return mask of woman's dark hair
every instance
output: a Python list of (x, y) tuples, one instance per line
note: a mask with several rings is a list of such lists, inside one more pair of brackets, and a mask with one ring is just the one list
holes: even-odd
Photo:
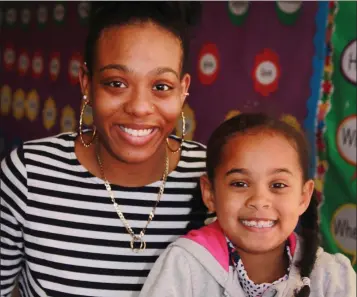
[(104, 29), (116, 26), (147, 22), (150, 21), (164, 28), (173, 34), (181, 41), (183, 53), (181, 75), (187, 72), (189, 63), (188, 59), (191, 28), (197, 24), (201, 15), (201, 4), (197, 1), (190, 2), (186, 1), (108, 1), (99, 1), (97, 2), (91, 2), (91, 8), (89, 18), (89, 30), (85, 47), (85, 59), (89, 75), (92, 75), (94, 59), (95, 59), (96, 43), (101, 33)]
[[(206, 164), (208, 177), (214, 187), (214, 182), (215, 170), (221, 160), (222, 151), (226, 143), (235, 135), (260, 130), (272, 131), (281, 134), (293, 144), (298, 154), (304, 182), (308, 181), (309, 177), (308, 173), (309, 167), (309, 146), (304, 134), (299, 131), (292, 126), (282, 121), (273, 118), (261, 113), (255, 114), (241, 114), (230, 119), (222, 123), (213, 133), (208, 141), (207, 150), (207, 159)], [(303, 239), (302, 248), (302, 257), (300, 261), (297, 265), (300, 270), (301, 277), (309, 277), (316, 260), (316, 254), (319, 244), (318, 207), (316, 193), (314, 192), (310, 203), (305, 213), (301, 215), (300, 219), (301, 229), (301, 235)], [(308, 297), (310, 294), (310, 287), (305, 285), (296, 293), (295, 297)]]

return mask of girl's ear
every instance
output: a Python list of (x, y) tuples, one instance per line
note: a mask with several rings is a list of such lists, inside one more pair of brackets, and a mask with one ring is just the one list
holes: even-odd
[(210, 181), (207, 175), (203, 175), (200, 179), (200, 184), (202, 196), (203, 201), (206, 207), (208, 208), (209, 212), (215, 212), (215, 204), (214, 195), (213, 186)]
[(314, 186), (314, 181), (310, 179), (304, 184), (299, 207), (299, 215), (302, 215), (307, 209), (310, 203), (314, 189), (315, 185)]

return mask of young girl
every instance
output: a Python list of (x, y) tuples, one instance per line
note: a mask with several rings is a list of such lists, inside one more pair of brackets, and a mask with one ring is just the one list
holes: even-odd
[[(209, 139), (207, 151), (207, 176), (201, 177), (201, 188), (204, 202), (208, 209), (217, 215), (216, 221), (198, 230), (192, 231), (169, 246), (154, 265), (139, 297), (217, 297), (221, 296), (240, 297), (356, 297), (356, 275), (349, 260), (341, 254), (332, 255), (325, 252), (319, 246), (317, 201), (313, 194), (315, 184), (308, 176), (308, 146), (303, 135), (289, 125), (261, 114), (243, 114), (222, 123)], [(300, 218), (301, 234), (297, 235), (294, 231)]]

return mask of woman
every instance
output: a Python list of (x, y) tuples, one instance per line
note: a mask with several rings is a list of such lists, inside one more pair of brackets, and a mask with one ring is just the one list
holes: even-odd
[[(178, 120), (189, 89), (190, 79), (187, 69), (188, 28), (192, 24), (196, 9), (195, 4), (175, 2), (144, 3), (136, 2), (111, 2), (94, 7), (86, 47), (86, 62), (80, 74), (80, 83), (84, 101), (80, 119), (80, 133), (67, 133), (44, 139), (27, 142), (2, 161), (1, 190), (1, 296), (10, 296), (18, 275), (21, 296), (111, 296), (116, 297), (137, 296), (153, 263), (168, 244), (187, 231), (186, 227), (191, 219), (192, 200), (195, 195), (199, 178), (205, 172), (205, 147), (199, 143), (185, 141), (169, 135)], [(83, 110), (87, 104), (93, 107), (94, 128), (90, 131), (83, 130), (82, 123)]]

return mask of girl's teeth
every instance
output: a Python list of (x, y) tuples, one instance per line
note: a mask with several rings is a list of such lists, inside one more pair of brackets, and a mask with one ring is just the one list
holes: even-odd
[(153, 130), (154, 129), (142, 129), (138, 130), (124, 127), (125, 126), (120, 126), (121, 129), (126, 133), (132, 136), (139, 137), (141, 137), (149, 135)]
[(242, 220), (243, 225), (250, 227), (261, 228), (269, 228), (275, 225), (275, 221), (260, 221), (246, 220)]

